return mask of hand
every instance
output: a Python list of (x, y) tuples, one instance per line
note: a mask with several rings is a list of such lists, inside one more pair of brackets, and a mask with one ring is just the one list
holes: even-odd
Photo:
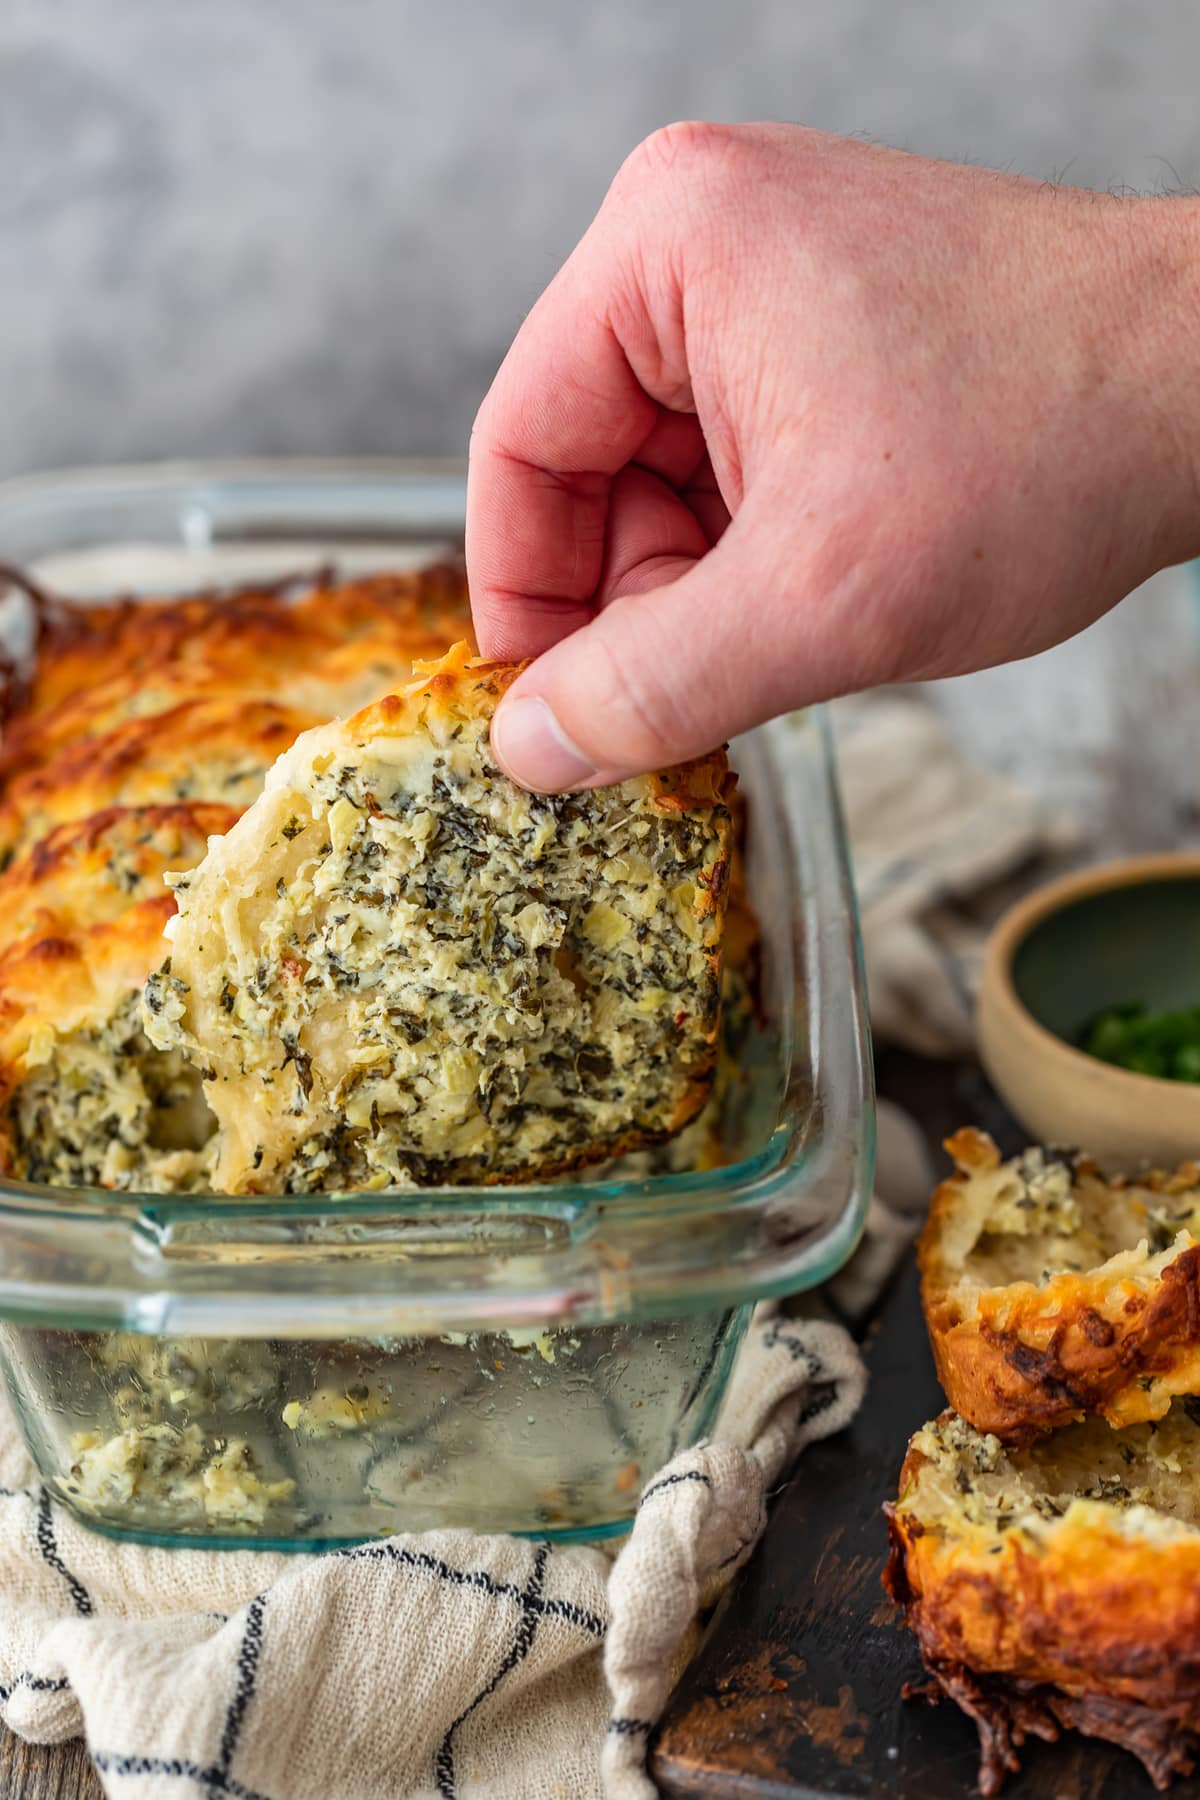
[(588, 233), (528, 317), (483, 404), (472, 436), (466, 551), (480, 648), (492, 657), (537, 657), (497, 711), (492, 744), (514, 779), (549, 791), (591, 785), (688, 757), (779, 712), (870, 685), (952, 674), (1036, 652), (1082, 628), (1156, 569), (1197, 551), (1197, 332), (1196, 207), (1190, 200), (1114, 198), (916, 158), (794, 127), (677, 125), (649, 137), (623, 166)]

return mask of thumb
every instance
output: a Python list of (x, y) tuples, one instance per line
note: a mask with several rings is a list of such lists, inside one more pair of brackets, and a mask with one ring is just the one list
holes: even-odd
[(520, 785), (536, 791), (555, 792), (599, 786), (706, 753), (730, 737), (784, 711), (835, 691), (841, 673), (804, 654), (789, 593), (765, 565), (763, 538), (755, 535), (746, 505), (715, 548), (669, 584), (614, 600), (589, 622), (540, 655), (516, 681), (498, 707), (491, 729), (491, 747), (500, 766)]

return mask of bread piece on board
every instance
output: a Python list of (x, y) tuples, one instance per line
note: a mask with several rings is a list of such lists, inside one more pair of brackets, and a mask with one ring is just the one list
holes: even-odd
[(1115, 1427), (1162, 1416), (1175, 1395), (1200, 1393), (1200, 1169), (1191, 1164), (1139, 1180), (1108, 1179), (1086, 1158), (1035, 1148), (1006, 1163), (986, 1135), (967, 1128), (947, 1141), (958, 1171), (936, 1190), (919, 1248), (923, 1304), (940, 1381), (952, 1406), (978, 1428), (1018, 1442), (1095, 1411)]
[(1158, 1785), (1191, 1769), (1200, 1737), (1200, 1463), (1200, 1407), (1181, 1399), (1159, 1420), (1116, 1431), (1095, 1417), (1020, 1448), (1007, 1448), (949, 1411), (920, 1429), (910, 1444), (895, 1505), (888, 1509), (892, 1549), (886, 1584), (918, 1639), (934, 1691), (956, 1701), (977, 1722), (981, 1745), (980, 1790), (990, 1796), (1018, 1766), (1017, 1750), (1027, 1736), (1056, 1737), (1065, 1726), (1121, 1744), (1139, 1756)]

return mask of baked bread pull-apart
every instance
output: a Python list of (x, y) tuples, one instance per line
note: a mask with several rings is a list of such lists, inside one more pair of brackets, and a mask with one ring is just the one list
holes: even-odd
[(1105, 1179), (1088, 1159), (1034, 1149), (1006, 1163), (986, 1135), (968, 1128), (947, 1141), (958, 1172), (937, 1189), (919, 1247), (923, 1304), (940, 1381), (953, 1408), (980, 1430), (1017, 1442), (1096, 1412), (1114, 1428), (1163, 1416), (1176, 1395), (1200, 1392), (1200, 1167), (1188, 1164), (1172, 1175), (1154, 1174), (1141, 1180)]
[(1017, 1749), (1030, 1736), (1054, 1739), (1064, 1726), (1120, 1744), (1139, 1756), (1157, 1786), (1191, 1770), (1200, 1738), (1200, 1423), (1200, 1402), (1178, 1399), (1159, 1420), (1115, 1431), (1101, 1419), (1090, 1418), (1023, 1447), (1008, 1448), (948, 1411), (916, 1433), (909, 1447), (896, 1504), (888, 1510), (892, 1549), (887, 1584), (919, 1641), (932, 1686), (929, 1697), (948, 1696), (975, 1720), (981, 1738), (980, 1790), (992, 1796), (1018, 1767)]
[(521, 666), (473, 661), (462, 643), (405, 688), (349, 718), (306, 732), (269, 772), (263, 794), (177, 888), (169, 961), (147, 987), (144, 1022), (150, 1041), (204, 1069), (206, 1098), (218, 1123), (216, 1185), (225, 1192), (315, 1191), (419, 1183), (539, 1178), (674, 1134), (705, 1106), (718, 1041), (721, 938), (730, 858), (729, 770), (723, 753), (601, 790), (546, 798), (517, 789), (491, 760), (487, 734), (495, 706)]
[(387, 693), (408, 676), (414, 658), (439, 654), (470, 627), (465, 574), (453, 565), (425, 569), (369, 576), (337, 585), (324, 579), (173, 599), (86, 604), (40, 597), (36, 654), (27, 676), (8, 681), (6, 723), (0, 751), (0, 781), (39, 768), (130, 721), (162, 715), (197, 698), (275, 699), (324, 719), (355, 710)]

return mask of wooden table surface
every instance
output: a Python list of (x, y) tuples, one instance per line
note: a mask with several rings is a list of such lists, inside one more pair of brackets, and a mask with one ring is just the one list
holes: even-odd
[(82, 1742), (77, 1740), (53, 1748), (26, 1744), (0, 1725), (0, 1794), (7, 1800), (103, 1800), (103, 1790)]

